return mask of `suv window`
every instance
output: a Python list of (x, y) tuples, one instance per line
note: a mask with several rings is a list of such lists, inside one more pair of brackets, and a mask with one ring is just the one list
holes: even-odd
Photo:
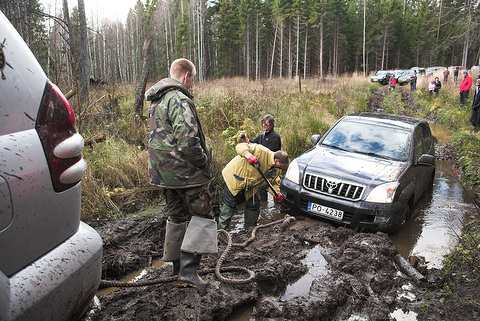
[(414, 152), (414, 159), (415, 163), (417, 163), (419, 159), (424, 152), (423, 151), (423, 139), (422, 132), (419, 126), (415, 129), (414, 140), (414, 145), (415, 143)]
[(432, 145), (432, 136), (431, 132), (430, 127), (423, 123), (419, 126), (421, 129), (423, 137), (424, 145), (423, 154), (427, 153), (434, 152), (430, 150)]

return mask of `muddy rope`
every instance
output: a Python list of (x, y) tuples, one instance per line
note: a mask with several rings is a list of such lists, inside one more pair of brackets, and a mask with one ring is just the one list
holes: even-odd
[[(256, 231), (261, 228), (265, 228), (273, 225), (282, 223), (281, 227), (283, 228), (290, 222), (295, 220), (295, 218), (287, 214), (283, 219), (279, 220), (263, 225), (259, 225), (254, 228), (249, 239), (242, 243), (232, 243), (231, 235), (226, 231), (222, 229), (217, 231), (217, 234), (226, 236), (227, 240), (227, 246), (217, 262), (215, 268), (211, 268), (199, 270), (198, 274), (202, 275), (215, 272), (215, 274), (219, 280), (225, 283), (236, 284), (240, 284), (249, 283), (253, 281), (255, 277), (255, 273), (252, 271), (244, 267), (235, 266), (227, 267), (221, 267), (221, 266), (227, 255), (233, 246), (238, 247), (245, 247), (256, 238)], [(100, 287), (137, 287), (153, 285), (164, 283), (172, 282), (177, 280), (177, 275), (173, 275), (168, 277), (149, 280), (145, 280), (129, 282), (106, 280), (101, 280)], [(241, 272), (246, 273), (250, 276), (245, 279), (232, 279), (222, 276), (222, 272)]]

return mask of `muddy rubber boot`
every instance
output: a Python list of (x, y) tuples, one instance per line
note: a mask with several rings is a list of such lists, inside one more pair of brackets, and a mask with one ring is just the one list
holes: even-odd
[(196, 216), (193, 216), (190, 221), (187, 228), (181, 248), (180, 261), (180, 269), (177, 281), (177, 285), (181, 287), (200, 287), (207, 284), (198, 276), (197, 271), (199, 264), (203, 254), (216, 254), (218, 251), (217, 228), (217, 223), (215, 220)]
[(180, 250), (186, 230), (186, 222), (180, 223), (175, 223), (167, 221), (166, 227), (166, 231), (164, 245), (164, 252), (162, 260), (166, 262), (173, 262), (173, 271), (172, 275), (177, 275), (179, 271), (180, 261)]
[(231, 218), (233, 215), (235, 211), (235, 209), (223, 204), (221, 208), (220, 209), (220, 213), (218, 219), (218, 229), (228, 229), (230, 222)]
[(247, 230), (251, 227), (255, 227), (257, 224), (258, 219), (260, 211), (260, 210), (253, 211), (248, 209), (245, 209), (244, 214), (244, 221), (245, 229), (247, 229)]
[(180, 287), (204, 287), (207, 283), (201, 279), (197, 272), (198, 272), (198, 267), (201, 261), (202, 255), (200, 255), (184, 252), (182, 250), (180, 257), (180, 270), (178, 276), (177, 285)]
[(171, 262), (173, 263), (173, 270), (172, 275), (177, 275), (179, 274), (180, 266), (180, 260), (175, 261)]

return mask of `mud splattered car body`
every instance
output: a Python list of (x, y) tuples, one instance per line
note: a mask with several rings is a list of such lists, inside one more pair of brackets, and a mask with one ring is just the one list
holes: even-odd
[(72, 109), (65, 97), (57, 87), (51, 83), (28, 47), (0, 10), (0, 36), (2, 45), (3, 73), (0, 82), (0, 298), (0, 320), (74, 320), (81, 317), (94, 297), (100, 282), (102, 263), (102, 240), (95, 230), (80, 221), (81, 205), (81, 179), (87, 167), (81, 156), (83, 137), (75, 131), (75, 119)]
[(280, 186), (285, 204), (295, 212), (311, 215), (333, 223), (361, 230), (392, 232), (396, 230), (410, 217), (414, 204), (432, 186), (435, 171), (434, 140), (427, 122), (408, 117), (375, 113), (358, 113), (343, 117), (321, 138), (316, 134), (311, 139), (316, 146), (292, 161)]

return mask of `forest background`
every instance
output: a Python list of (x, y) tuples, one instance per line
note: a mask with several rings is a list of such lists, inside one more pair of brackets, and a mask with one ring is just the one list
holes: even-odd
[(424, 67), (458, 65), (469, 67), (480, 64), (479, 0), (214, 0), (152, 0), (132, 2), (132, 7), (124, 21), (104, 19), (93, 16), (85, 17), (85, 0), (78, 0), (78, 4), (70, 13), (66, 0), (59, 0), (58, 12), (47, 15), (38, 0), (2, 0), (0, 8), (22, 35), (52, 80), (62, 88), (76, 88), (85, 101), (88, 97), (87, 79), (112, 83), (145, 83), (147, 78), (151, 80), (160, 79), (168, 75), (168, 67), (175, 58), (187, 57), (197, 66), (197, 81), (240, 76), (252, 80), (279, 78), (336, 76), (347, 73), (359, 73), (365, 76), (378, 69), (405, 69), (415, 66)]

